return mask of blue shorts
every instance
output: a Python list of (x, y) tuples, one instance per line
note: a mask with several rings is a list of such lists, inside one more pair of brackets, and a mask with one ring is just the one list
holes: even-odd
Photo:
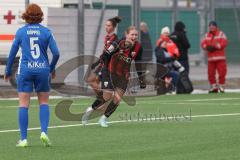
[(36, 92), (49, 92), (50, 90), (50, 74), (49, 72), (33, 73), (25, 72), (27, 73), (22, 73), (18, 75), (17, 76), (17, 84), (18, 92), (33, 92), (33, 87), (35, 91)]

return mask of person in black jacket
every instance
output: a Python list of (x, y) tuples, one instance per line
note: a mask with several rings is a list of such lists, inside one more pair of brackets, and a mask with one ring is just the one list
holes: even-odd
[(176, 21), (174, 32), (172, 33), (170, 37), (174, 42), (177, 46), (179, 50), (180, 54), (180, 56), (178, 60), (184, 67), (187, 72), (189, 73), (189, 66), (188, 53), (188, 49), (191, 47), (188, 39), (186, 33), (185, 28), (185, 24), (183, 22), (179, 21), (177, 23)]
[(143, 48), (142, 61), (152, 61), (153, 49), (150, 36), (147, 24), (145, 22), (141, 22), (140, 27), (140, 37), (142, 48)]
[[(179, 56), (178, 60), (185, 69), (187, 78), (189, 81), (190, 82), (191, 82), (189, 78), (189, 66), (188, 49), (191, 47), (188, 39), (186, 33), (185, 28), (185, 24), (183, 22), (179, 21), (175, 23), (174, 31), (171, 35), (170, 37), (174, 42), (177, 46), (179, 50), (180, 54), (180, 58)], [(186, 89), (182, 83), (184, 82), (179, 81), (176, 87), (177, 93), (177, 94), (186, 93), (190, 93), (186, 91)]]

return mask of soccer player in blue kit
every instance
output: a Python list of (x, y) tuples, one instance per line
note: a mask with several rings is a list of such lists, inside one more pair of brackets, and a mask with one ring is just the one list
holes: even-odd
[[(39, 104), (39, 115), (41, 127), (41, 133), (40, 138), (44, 145), (45, 146), (50, 146), (51, 143), (47, 135), (50, 114), (49, 111), (49, 107), (48, 103), (49, 99), (50, 83), (50, 77), (55, 78), (55, 67), (57, 62), (59, 58), (59, 51), (53, 36), (50, 30), (40, 24), (43, 19), (43, 13), (41, 9), (38, 5), (34, 4), (30, 4), (26, 9), (25, 13), (23, 13), (22, 18), (26, 21), (26, 25), (20, 28), (17, 32), (11, 48), (6, 68), (5, 77), (5, 81), (8, 81), (11, 74), (11, 70), (15, 57), (20, 47), (22, 52), (19, 62), (19, 66), (17, 76), (17, 87), (19, 98), (19, 111), (18, 118), (21, 138), (16, 145), (18, 147), (27, 147), (28, 145), (27, 139), (28, 117), (28, 111), (30, 100), (30, 95), (33, 90), (37, 93)], [(49, 63), (47, 52), (48, 46), (52, 53), (52, 60), (50, 64)]]

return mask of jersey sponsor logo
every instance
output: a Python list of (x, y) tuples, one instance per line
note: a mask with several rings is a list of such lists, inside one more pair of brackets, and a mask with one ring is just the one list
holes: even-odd
[(41, 69), (42, 68), (46, 68), (46, 66), (45, 62), (32, 61), (28, 61), (28, 65), (27, 63), (28, 68), (32, 68), (30, 69), (36, 68)]
[(123, 56), (125, 55), (119, 54), (119, 59), (127, 63), (131, 63), (132, 59), (128, 57)]

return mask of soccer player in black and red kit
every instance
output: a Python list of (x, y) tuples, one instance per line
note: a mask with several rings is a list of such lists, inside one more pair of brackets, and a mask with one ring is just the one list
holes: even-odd
[[(118, 49), (117, 51), (112, 53), (112, 56), (110, 62), (108, 66), (108, 76), (102, 78), (105, 78), (102, 83), (102, 87), (108, 86), (113, 90), (112, 94), (111, 92), (104, 92), (103, 97), (103, 101), (98, 103), (93, 103), (92, 107), (88, 107), (83, 117), (83, 124), (87, 123), (88, 118), (92, 112), (104, 104), (108, 101), (110, 101), (104, 113), (101, 117), (99, 121), (100, 125), (103, 127), (108, 127), (107, 120), (116, 109), (118, 106), (127, 88), (128, 82), (129, 82), (130, 72), (130, 68), (133, 60), (137, 61), (141, 60), (142, 48), (139, 42), (137, 41), (138, 37), (138, 33), (137, 29), (133, 26), (130, 26), (126, 31), (125, 35), (126, 39), (119, 41), (118, 45)], [(138, 71), (140, 68), (136, 66)]]
[(121, 21), (121, 18), (117, 16), (107, 20), (105, 24), (105, 29), (107, 34), (104, 39), (104, 47), (103, 52), (100, 57), (100, 58), (97, 62), (93, 63), (91, 67), (91, 71), (86, 80), (87, 82), (93, 89), (96, 94), (96, 96), (98, 99), (102, 99), (103, 92), (102, 91), (99, 85), (102, 76), (103, 77), (106, 73), (106, 69), (110, 60), (111, 56), (110, 52), (112, 52), (114, 51), (116, 47), (115, 44), (117, 43), (118, 39), (117, 35), (114, 33), (118, 23)]

